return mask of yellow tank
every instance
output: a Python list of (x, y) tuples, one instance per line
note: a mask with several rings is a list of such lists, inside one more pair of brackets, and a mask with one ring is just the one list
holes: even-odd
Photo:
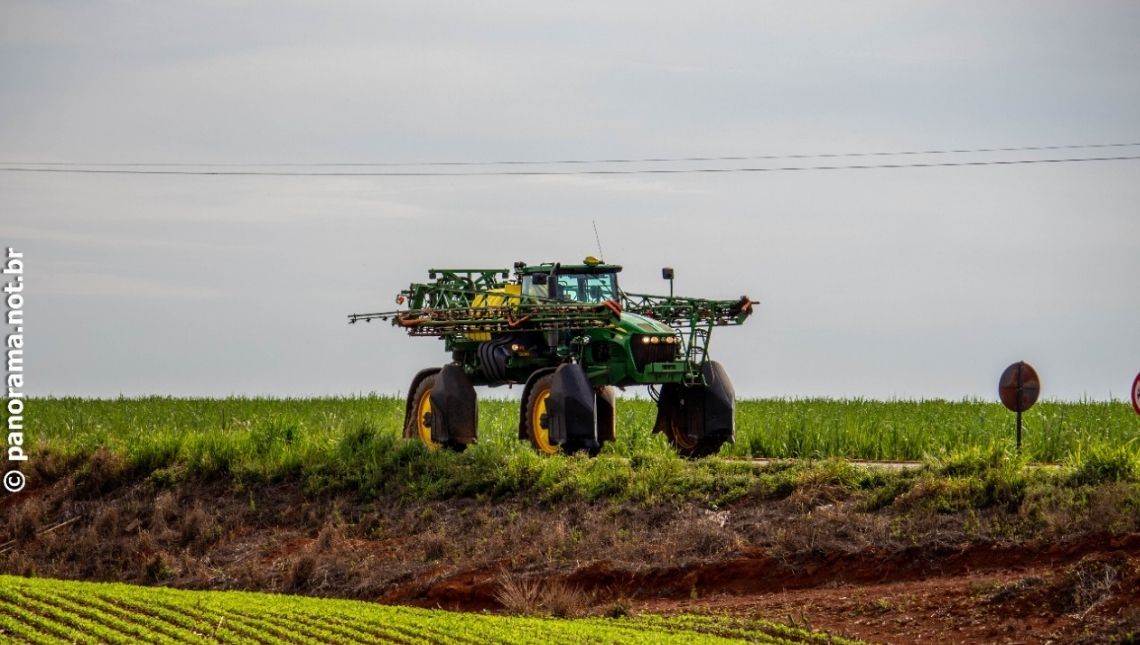
[[(486, 292), (477, 294), (472, 301), (472, 308), (476, 309), (487, 308), (494, 308), (514, 306), (518, 304), (521, 298), (521, 284), (507, 284), (502, 288), (490, 290)], [(491, 334), (487, 332), (468, 333), (468, 339), (476, 341), (487, 341), (491, 339)]]

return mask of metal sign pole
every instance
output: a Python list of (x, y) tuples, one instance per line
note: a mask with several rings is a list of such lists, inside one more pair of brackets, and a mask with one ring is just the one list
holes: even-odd
[(1005, 407), (1016, 413), (1016, 448), (1019, 454), (1022, 446), (1023, 423), (1023, 412), (1031, 408), (1038, 398), (1040, 391), (1040, 380), (1035, 370), (1029, 364), (1019, 361), (1006, 368), (1000, 377), (998, 390), (1000, 400)]
[(1016, 448), (1018, 453), (1022, 452), (1021, 451), (1022, 427), (1022, 412), (1019, 410), (1016, 414), (1017, 431), (1016, 438)]
[(1016, 414), (1016, 448), (1019, 455), (1021, 451), (1022, 435), (1022, 423), (1023, 379), (1023, 372), (1022, 367), (1023, 363), (1019, 362), (1017, 365), (1017, 375), (1016, 379), (1017, 389), (1017, 396), (1018, 404)]

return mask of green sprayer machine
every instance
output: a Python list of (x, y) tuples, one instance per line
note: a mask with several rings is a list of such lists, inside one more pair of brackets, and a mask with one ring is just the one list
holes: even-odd
[(411, 382), (406, 403), (404, 434), (434, 448), (461, 450), (477, 440), (478, 412), (474, 386), (524, 385), (517, 434), (544, 454), (584, 451), (592, 455), (615, 436), (615, 388), (646, 385), (659, 410), (653, 431), (663, 433), (682, 456), (699, 457), (716, 453), (725, 442), (735, 441), (735, 391), (722, 365), (707, 356), (713, 327), (742, 324), (752, 313), (753, 303), (746, 295), (736, 300), (715, 300), (672, 296), (673, 269), (662, 269), (663, 277), (671, 282), (669, 297), (622, 292), (616, 277), (623, 268), (588, 256), (581, 265), (515, 263), (513, 272), (501, 269), (431, 269), (427, 283), (413, 283), (395, 298), (401, 310), (348, 315), (349, 322), (385, 320), (412, 336), (442, 338), (453, 359), (448, 365), (421, 370)]

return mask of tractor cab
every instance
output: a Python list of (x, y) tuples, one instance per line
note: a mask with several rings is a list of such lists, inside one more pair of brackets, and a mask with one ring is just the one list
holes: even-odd
[(616, 274), (622, 270), (622, 266), (605, 264), (590, 255), (581, 265), (563, 265), (556, 263), (547, 263), (530, 266), (520, 262), (515, 265), (516, 274), (520, 283), (522, 295), (540, 300), (554, 300), (585, 303), (598, 303), (608, 300), (618, 300), (620, 296)]

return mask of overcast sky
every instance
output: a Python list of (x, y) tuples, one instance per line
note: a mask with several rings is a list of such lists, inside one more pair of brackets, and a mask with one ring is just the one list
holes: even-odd
[[(514, 177), (262, 177), (41, 174), (0, 171), (0, 243), (26, 253), (27, 391), (42, 395), (297, 395), (403, 391), (415, 371), (446, 360), (441, 341), (409, 338), (384, 324), (347, 326), (345, 314), (392, 308), (394, 295), (432, 267), (509, 267), (515, 260), (573, 262), (598, 251), (591, 222), (596, 220), (606, 261), (623, 264), (622, 285), (630, 291), (663, 291), (660, 266), (676, 267), (678, 294), (730, 298), (746, 293), (762, 303), (746, 326), (716, 331), (711, 352), (725, 364), (741, 397), (996, 398), (996, 380), (1006, 364), (1023, 358), (1039, 369), (1046, 398), (1124, 398), (1140, 363), (1140, 160), (1010, 166), (708, 174)], [(801, 2), (601, 3), (55, 2), (0, 3), (0, 162), (298, 163), (535, 160), (803, 154), (1140, 142), (1140, 4), (1133, 2)], [(592, 165), (588, 168), (687, 168), (999, 160), (1140, 154), (1140, 147), (868, 158)]]

